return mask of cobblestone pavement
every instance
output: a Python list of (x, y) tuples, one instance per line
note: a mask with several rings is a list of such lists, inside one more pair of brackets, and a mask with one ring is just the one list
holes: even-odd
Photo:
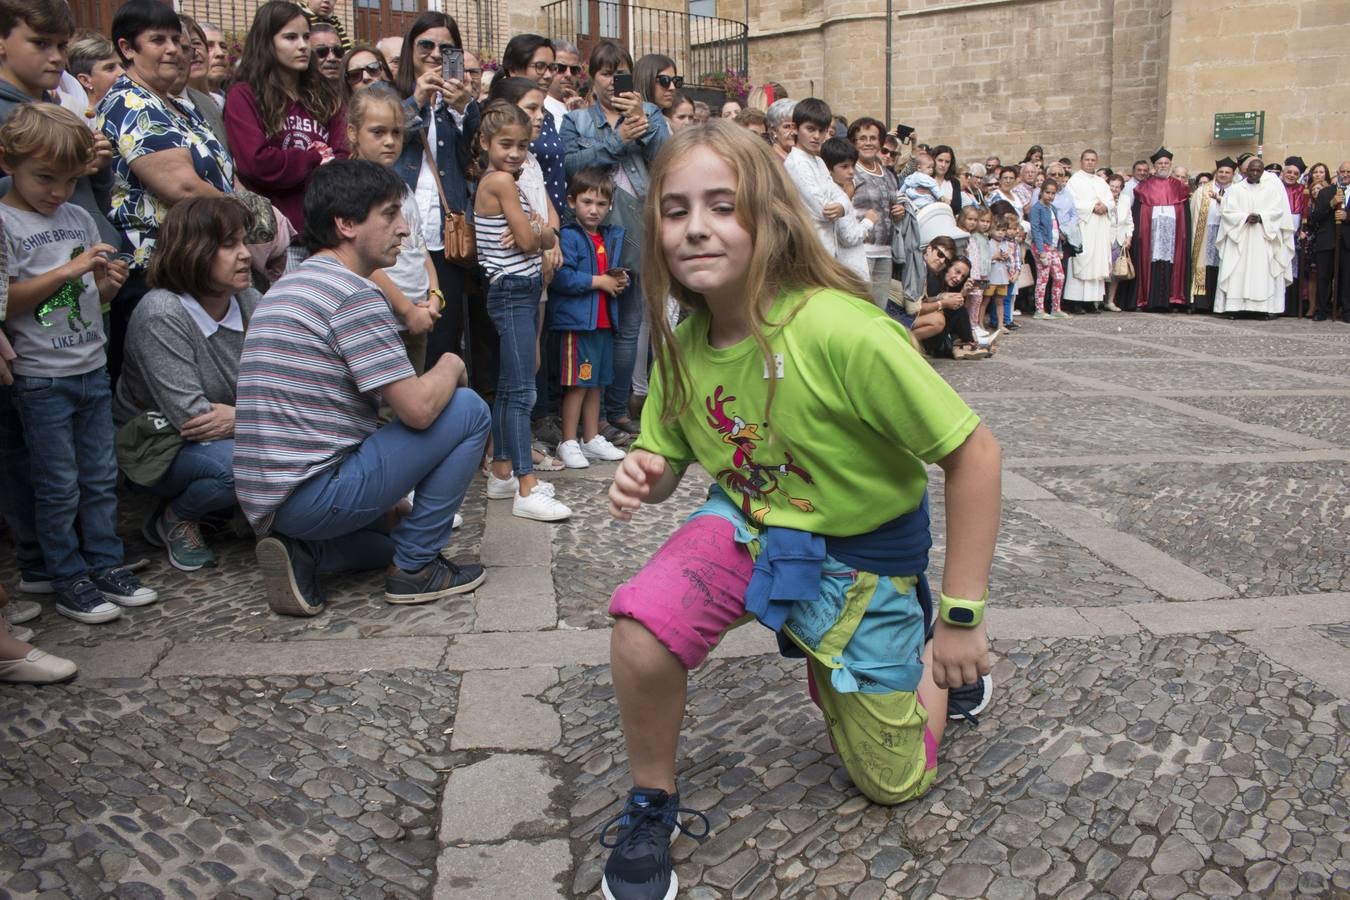
[[(990, 361), (939, 364), (1005, 446), (1004, 517), (991, 580), (996, 698), (979, 725), (950, 728), (932, 793), (896, 809), (872, 806), (850, 784), (806, 695), (802, 663), (781, 658), (758, 625), (736, 629), (692, 680), (679, 767), (683, 804), (708, 811), (714, 833), (702, 844), (682, 836), (673, 847), (684, 898), (1350, 897), (1350, 417), (1350, 327), (1176, 316), (1106, 315), (1027, 325)], [(476, 594), (428, 607), (387, 607), (378, 572), (332, 579), (333, 608), (315, 620), (280, 619), (265, 610), (248, 540), (216, 534), (222, 568), (187, 575), (171, 569), (137, 535), (148, 501), (128, 496), (122, 508), (129, 557), (153, 560), (144, 577), (165, 599), (103, 627), (77, 626), (47, 609), (34, 624), (40, 645), (80, 660), (82, 675), (65, 687), (0, 689), (0, 897), (519, 898), (596, 897), (604, 856), (594, 837), (628, 785), (608, 662), (607, 597), (702, 499), (709, 479), (693, 470), (672, 500), (622, 527), (603, 516), (610, 466), (553, 476), (576, 516), (558, 527), (518, 521), (474, 487), (450, 553), (485, 558), (490, 578)], [(945, 541), (940, 471), (933, 470), (934, 577), (941, 571)], [(18, 577), (6, 555), (0, 577), (13, 593)]]

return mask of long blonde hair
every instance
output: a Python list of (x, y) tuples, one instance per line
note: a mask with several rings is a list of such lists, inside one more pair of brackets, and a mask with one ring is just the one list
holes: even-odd
[[(655, 358), (670, 400), (664, 418), (675, 418), (687, 408), (692, 388), (685, 363), (665, 314), (666, 297), (673, 296), (686, 311), (708, 310), (706, 298), (673, 279), (662, 247), (660, 206), (664, 183), (671, 169), (687, 158), (697, 147), (705, 146), (722, 159), (736, 175), (735, 214), (738, 222), (751, 235), (753, 246), (746, 274), (744, 305), (751, 331), (771, 373), (774, 369), (765, 330), (788, 323), (801, 305), (790, 310), (781, 321), (769, 322), (764, 313), (783, 290), (810, 288), (836, 290), (867, 299), (871, 289), (826, 251), (791, 179), (765, 142), (753, 133), (730, 122), (716, 119), (701, 125), (687, 127), (666, 141), (651, 168), (650, 184), (644, 209), (643, 280)], [(770, 381), (769, 401), (771, 405), (775, 382)]]

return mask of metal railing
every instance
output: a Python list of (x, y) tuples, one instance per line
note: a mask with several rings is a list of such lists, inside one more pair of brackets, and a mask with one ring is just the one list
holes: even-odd
[(593, 46), (602, 39), (612, 39), (624, 46), (635, 60), (648, 53), (662, 53), (675, 60), (677, 69), (689, 83), (703, 83), (730, 70), (745, 73), (748, 69), (748, 28), (746, 23), (718, 17), (691, 15), (685, 12), (650, 8), (603, 0), (555, 0), (542, 7), (549, 37), (568, 39), (581, 49), (583, 64)]

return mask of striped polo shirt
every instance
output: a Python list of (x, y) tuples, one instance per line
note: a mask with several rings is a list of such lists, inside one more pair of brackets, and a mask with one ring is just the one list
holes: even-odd
[(237, 388), (234, 465), (236, 495), (246, 516), (259, 535), (269, 532), (273, 515), (297, 487), (316, 474), (332, 467), (379, 428), (380, 387), (415, 375), (387, 300), (372, 282), (356, 274), (328, 255), (312, 256), (276, 282), (260, 302), (249, 324), (240, 363)]

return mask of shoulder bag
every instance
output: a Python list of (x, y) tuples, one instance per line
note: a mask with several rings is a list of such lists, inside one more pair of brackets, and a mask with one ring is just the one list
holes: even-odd
[(447, 260), (462, 265), (472, 265), (476, 263), (476, 247), (473, 229), (465, 213), (453, 210), (447, 202), (435, 157), (424, 129), (420, 132), (424, 151), (434, 177), (443, 217), (443, 229), (444, 255)]

